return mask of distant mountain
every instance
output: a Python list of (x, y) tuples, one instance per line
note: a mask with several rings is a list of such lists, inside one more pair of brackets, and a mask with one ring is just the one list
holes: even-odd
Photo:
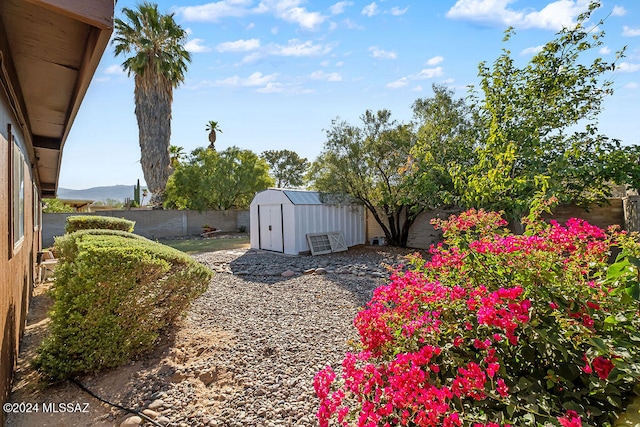
[(94, 202), (103, 201), (110, 199), (117, 200), (123, 202), (128, 198), (133, 200), (134, 194), (134, 189), (135, 185), (117, 185), (113, 186), (102, 186), (79, 190), (60, 188), (58, 188), (58, 199), (79, 200), (93, 200)]

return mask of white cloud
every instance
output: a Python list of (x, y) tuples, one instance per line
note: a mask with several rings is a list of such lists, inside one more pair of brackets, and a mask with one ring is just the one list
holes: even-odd
[(390, 11), (391, 15), (396, 16), (404, 15), (408, 10), (410, 6), (408, 6), (403, 9), (401, 9), (398, 7), (392, 7)]
[(353, 5), (354, 3), (350, 1), (341, 1), (337, 3), (336, 3), (329, 8), (331, 14), (336, 15), (344, 13), (345, 9), (349, 6)]
[(329, 73), (325, 73), (324, 71), (320, 70), (321, 71), (316, 71), (312, 73), (311, 72), (310, 78), (316, 80), (323, 80), (331, 82), (337, 82), (342, 81), (342, 77), (339, 73), (335, 72)]
[(208, 47), (201, 44), (205, 41), (203, 39), (195, 38), (185, 43), (185, 48), (188, 52), (197, 53), (208, 52), (212, 50)]
[(265, 87), (258, 89), (257, 88), (257, 92), (264, 93), (279, 93), (284, 91), (284, 86), (280, 83), (269, 82)]
[(407, 77), (403, 77), (393, 82), (387, 84), (386, 87), (392, 89), (398, 89), (408, 85), (409, 84), (409, 80)]
[(631, 27), (625, 25), (624, 27), (623, 25), (623, 31), (622, 35), (626, 37), (633, 37), (640, 36), (640, 27), (635, 28), (631, 28)]
[(180, 7), (176, 9), (177, 13), (181, 15), (186, 21), (211, 22), (216, 22), (223, 18), (230, 17), (243, 17), (249, 15), (271, 13), (277, 18), (287, 22), (296, 24), (306, 29), (315, 30), (318, 26), (324, 22), (326, 18), (318, 12), (312, 12), (300, 6), (303, 0), (262, 0), (256, 7), (252, 7), (253, 0), (221, 0), (197, 6)]
[(329, 45), (315, 44), (311, 41), (302, 42), (296, 39), (288, 40), (288, 44), (284, 46), (280, 45), (274, 45), (270, 52), (275, 55), (299, 57), (304, 56), (316, 56), (328, 53), (332, 49)]
[(419, 85), (415, 86), (415, 87), (410, 90), (416, 92), (421, 92), (423, 91), (423, 87), (420, 85)]
[(446, 14), (447, 18), (466, 20), (492, 25), (509, 26), (520, 28), (537, 28), (557, 31), (564, 27), (570, 27), (575, 24), (575, 17), (588, 9), (589, 0), (557, 0), (549, 3), (539, 11), (527, 9), (515, 10), (508, 7), (515, 0), (458, 0)]
[(216, 22), (220, 19), (226, 17), (242, 17), (257, 11), (249, 8), (252, 4), (252, 0), (221, 0), (221, 1), (209, 3), (203, 5), (195, 6), (181, 7), (177, 9), (177, 13), (181, 15), (186, 21), (211, 22)]
[(308, 12), (305, 8), (297, 7), (290, 8), (280, 8), (276, 9), (276, 16), (288, 22), (295, 23), (308, 30), (314, 30), (325, 21), (326, 18), (318, 12)]
[(630, 82), (623, 86), (624, 89), (631, 90), (635, 90), (640, 89), (640, 84), (636, 82)]
[(440, 56), (436, 56), (431, 58), (426, 61), (425, 65), (432, 66), (436, 65), (444, 61), (444, 57)]
[(640, 71), (640, 64), (637, 64), (625, 62), (620, 62), (622, 63), (617, 64), (615, 69), (618, 71), (623, 72), (636, 72)]
[(361, 13), (366, 16), (371, 17), (379, 13), (377, 3), (373, 2), (363, 8)]
[(220, 43), (216, 47), (217, 52), (243, 52), (255, 50), (260, 47), (260, 43), (259, 39), (252, 39), (244, 40), (242, 39), (234, 41)]
[(344, 19), (342, 22), (347, 29), (354, 30), (362, 30), (366, 28), (350, 19)]
[(304, 57), (321, 56), (330, 52), (334, 47), (330, 45), (319, 44), (312, 41), (301, 41), (297, 39), (288, 40), (287, 44), (283, 45), (272, 43), (263, 47), (257, 39), (250, 39), (224, 43), (216, 47), (220, 51), (251, 51), (247, 55), (243, 57), (241, 64), (247, 64), (254, 63), (263, 58), (270, 56)]
[(539, 45), (539, 46), (530, 47), (523, 49), (520, 53), (521, 56), (535, 55), (536, 54), (542, 51), (542, 50), (544, 46), (543, 45)]
[(107, 67), (104, 71), (105, 74), (114, 75), (127, 76), (127, 72), (125, 71), (121, 65), (115, 64)]
[(244, 87), (265, 86), (268, 84), (273, 82), (277, 76), (277, 74), (264, 75), (260, 72), (255, 72), (248, 77), (243, 78), (237, 75), (220, 80), (215, 81), (215, 85), (219, 86), (236, 87)]
[(603, 55), (606, 55), (611, 53), (611, 49), (609, 47), (605, 46), (604, 46), (599, 49), (599, 53)]
[(386, 51), (377, 47), (373, 46), (372, 46), (367, 49), (371, 52), (371, 56), (374, 58), (379, 59), (397, 59), (398, 56), (396, 52), (392, 51)]
[(442, 67), (437, 67), (433, 68), (426, 68), (422, 70), (416, 75), (411, 76), (412, 79), (419, 79), (417, 80), (430, 79), (435, 77), (439, 77), (443, 75), (443, 71)]
[(264, 57), (265, 55), (264, 53), (259, 51), (255, 51), (243, 57), (242, 61), (240, 62), (243, 64), (248, 64), (253, 63)]
[(614, 16), (622, 16), (626, 15), (627, 12), (625, 8), (621, 6), (616, 5), (612, 10), (611, 15)]
[[(411, 81), (431, 79), (438, 77), (441, 77), (444, 73), (443, 68), (438, 66), (433, 68), (426, 68), (422, 69), (419, 73), (403, 77), (393, 82), (387, 84), (386, 87), (392, 89), (398, 89), (407, 86)], [(417, 85), (416, 88), (421, 86)]]
[(252, 22), (250, 23), (246, 26), (247, 31), (248, 30), (253, 29), (255, 27), (255, 23), (254, 22)]

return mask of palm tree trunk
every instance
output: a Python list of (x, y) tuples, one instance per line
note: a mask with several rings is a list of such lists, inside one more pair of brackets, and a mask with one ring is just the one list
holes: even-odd
[(135, 75), (135, 97), (136, 107), (135, 112), (139, 129), (139, 140), (141, 151), (141, 164), (145, 180), (149, 190), (152, 194), (151, 203), (161, 207), (165, 187), (171, 171), (169, 145), (170, 147), (172, 86), (166, 79), (149, 70), (143, 75)]

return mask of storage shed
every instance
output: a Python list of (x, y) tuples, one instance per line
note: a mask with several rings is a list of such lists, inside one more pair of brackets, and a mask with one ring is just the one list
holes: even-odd
[(307, 235), (318, 238), (323, 238), (322, 234), (327, 233), (337, 236), (341, 233), (344, 239), (343, 243), (347, 247), (365, 243), (365, 214), (363, 206), (355, 203), (337, 204), (323, 202), (319, 192), (283, 189), (268, 189), (256, 194), (250, 206), (250, 212), (251, 248), (267, 250), (296, 255), (303, 252), (311, 251), (308, 241)]

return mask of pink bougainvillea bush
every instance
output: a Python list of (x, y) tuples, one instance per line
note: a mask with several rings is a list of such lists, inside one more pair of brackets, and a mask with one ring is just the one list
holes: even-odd
[[(443, 231), (444, 243), (431, 248), (428, 261), (414, 254), (406, 267), (393, 273), (388, 284), (377, 289), (368, 305), (358, 314), (354, 322), (361, 339), (356, 351), (346, 354), (341, 367), (327, 367), (316, 374), (314, 385), (320, 404), (317, 415), (321, 426), (420, 426), (469, 427), (532, 426), (596, 427), (611, 425), (638, 388), (640, 373), (640, 327), (638, 270), (640, 249), (633, 236), (611, 229), (606, 232), (579, 219), (571, 219), (564, 225), (540, 221), (533, 215), (525, 221), (526, 232), (520, 236), (510, 233), (499, 213), (471, 210), (445, 220), (435, 220), (435, 225)], [(612, 248), (621, 251), (614, 263), (608, 263)]]

